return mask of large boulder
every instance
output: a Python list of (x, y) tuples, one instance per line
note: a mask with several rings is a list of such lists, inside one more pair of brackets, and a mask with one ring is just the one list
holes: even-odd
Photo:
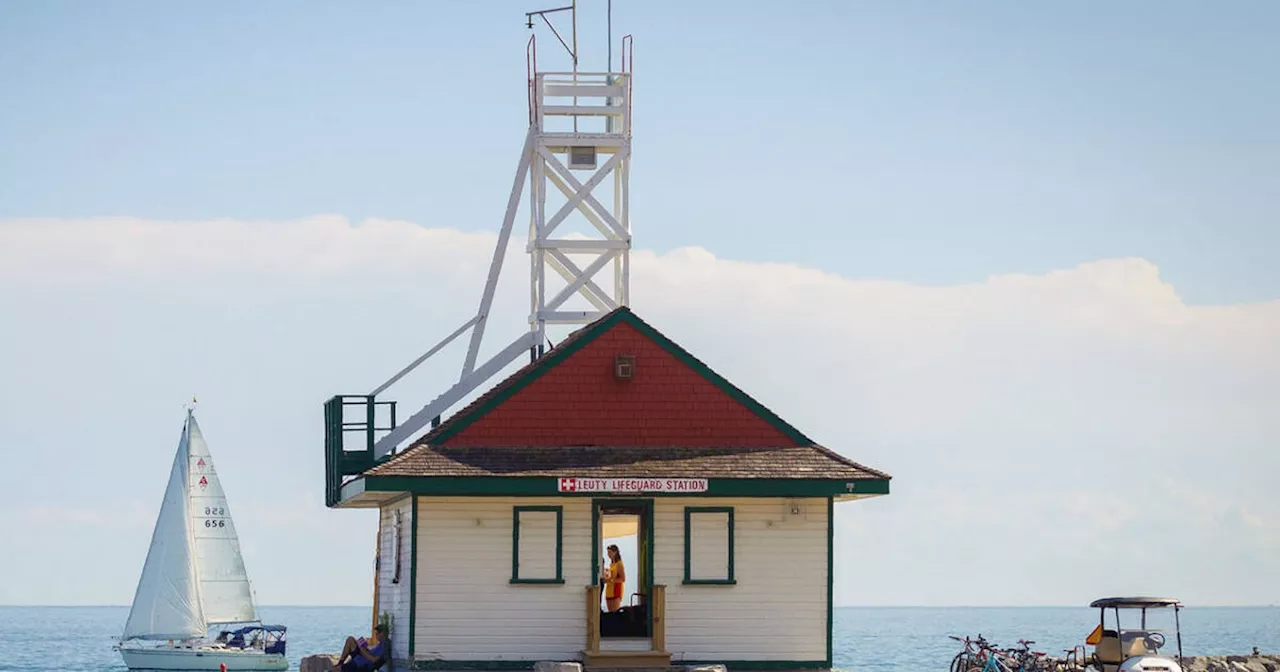
[(299, 672), (331, 672), (333, 668), (337, 663), (338, 655), (323, 654), (306, 656), (300, 660)]

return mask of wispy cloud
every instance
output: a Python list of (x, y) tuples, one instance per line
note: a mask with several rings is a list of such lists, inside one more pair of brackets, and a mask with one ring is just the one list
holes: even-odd
[[(1175, 593), (1189, 600), (1253, 603), (1280, 600), (1279, 498), (1270, 475), (1280, 471), (1280, 300), (1231, 306), (1189, 306), (1149, 260), (1107, 258), (1039, 275), (998, 274), (977, 283), (942, 286), (846, 277), (795, 265), (729, 261), (699, 247), (659, 254), (638, 249), (632, 258), (633, 307), (642, 316), (823, 444), (895, 475), (891, 497), (843, 506), (837, 589), (843, 603), (1077, 603), (1107, 588)], [(395, 221), (320, 216), (292, 221), (21, 220), (0, 222), (0, 305), (8, 327), (0, 334), (0, 447), (22, 446), (33, 469), (56, 469), (75, 506), (58, 509), (59, 494), (6, 472), (0, 485), (42, 511), (49, 533), (75, 543), (72, 527), (106, 521), (79, 497), (158, 499), (178, 428), (173, 413), (195, 387), (208, 407), (205, 428), (218, 459), (260, 594), (269, 603), (309, 602), (315, 585), (333, 586), (331, 602), (366, 602), (372, 519), (365, 513), (323, 509), (319, 404), (332, 393), (369, 390), (473, 313), (495, 237)], [(490, 353), (525, 328), (527, 265), (518, 240), (513, 246), (488, 332)], [(144, 532), (108, 540), (116, 580), (75, 586), (99, 602), (124, 601), (146, 546)], [(449, 365), (429, 365), (392, 392), (409, 413), (457, 376), (457, 354)], [(0, 571), (40, 576), (40, 565), (5, 566)]]

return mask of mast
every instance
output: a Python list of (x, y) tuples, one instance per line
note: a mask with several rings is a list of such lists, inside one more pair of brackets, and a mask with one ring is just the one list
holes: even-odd
[(186, 484), (186, 513), (184, 517), (187, 545), (196, 596), (196, 603), (202, 626), (201, 636), (206, 636), (210, 625), (204, 606), (204, 592), (200, 577), (199, 550), (197, 546), (194, 531), (194, 522), (192, 518), (192, 503), (190, 495), (193, 486), (190, 474), (191, 462), (191, 451), (193, 428), (195, 424), (194, 412), (196, 401), (193, 395), (192, 403), (187, 410), (187, 417), (184, 423), (184, 445), (186, 453), (184, 461), (188, 470), (188, 476)]

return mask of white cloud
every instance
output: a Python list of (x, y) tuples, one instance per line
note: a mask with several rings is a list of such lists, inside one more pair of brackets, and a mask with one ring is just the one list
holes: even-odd
[[(1280, 501), (1271, 479), (1280, 469), (1280, 301), (1230, 306), (1191, 306), (1143, 259), (1105, 259), (1040, 275), (998, 274), (978, 283), (942, 287), (841, 276), (791, 265), (736, 262), (692, 247), (661, 255), (641, 250), (633, 254), (632, 304), (635, 311), (821, 443), (895, 475), (891, 497), (842, 506), (837, 597), (844, 603), (1082, 603), (1106, 591), (1175, 593), (1189, 602), (1280, 602)], [(287, 222), (162, 222), (121, 218), (0, 221), (0, 425), (0, 450), (40, 473), (57, 473), (54, 485), (5, 473), (0, 486), (34, 505), (81, 511), (95, 502), (158, 501), (179, 424), (178, 405), (196, 390), (203, 400), (203, 421), (235, 510), (259, 595), (267, 603), (357, 603), (366, 601), (373, 518), (321, 508), (320, 403), (330, 394), (368, 391), (473, 313), (496, 238), (401, 222), (321, 216)], [(127, 602), (146, 545), (143, 532), (99, 540), (110, 580), (71, 580), (66, 593), (90, 601)], [(493, 352), (523, 329), (528, 267), (518, 237), (509, 256), (486, 350)], [(405, 415), (441, 389), (460, 363), (460, 345), (395, 391)], [(78, 546), (65, 515), (49, 531), (69, 550)], [(38, 563), (0, 569), (37, 578), (43, 570)], [(47, 601), (24, 591), (5, 600)]]

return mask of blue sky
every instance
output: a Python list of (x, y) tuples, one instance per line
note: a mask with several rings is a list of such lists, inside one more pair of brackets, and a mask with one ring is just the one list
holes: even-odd
[[(1280, 452), (1280, 274), (1274, 263), (1280, 231), (1280, 4), (1258, 2), (1004, 3), (725, 3), (721, 5), (615, 1), (613, 35), (635, 34), (634, 302), (637, 312), (811, 437), (894, 476), (893, 496), (838, 507), (838, 604), (1083, 604), (1103, 593), (1173, 593), (1194, 604), (1280, 603)], [(0, 5), (0, 449), (1, 474), (0, 538), (40, 539), (41, 552), (0, 555), (1, 603), (126, 604), (132, 595), (188, 398), (195, 391), (261, 600), (273, 604), (366, 604), (371, 549), (333, 539), (372, 539), (370, 512), (327, 511), (322, 504), (321, 402), (331, 394), (368, 391), (473, 313), (525, 132), (523, 11), (545, 7), (518, 3), (221, 3), (121, 3), (11, 2)], [(528, 304), (516, 243), (489, 329), (494, 348), (521, 331)], [(406, 410), (434, 396), (462, 360), (456, 351), (396, 392)], [(602, 2), (582, 2), (583, 65), (604, 63)], [(1019, 540), (1017, 553), (943, 553), (989, 539)], [(544, 29), (539, 52), (544, 67), (564, 67)], [(1165, 548), (1172, 539), (1179, 552), (1156, 564), (1132, 548)]]
[[(1140, 255), (1156, 263), (1192, 303), (1229, 303), (1275, 297), (1280, 279), (1265, 251), (1280, 247), (1280, 173), (1279, 6), (1266, 2), (1002, 3), (687, 3), (615, 1), (613, 35), (636, 34), (636, 153), (633, 185), (638, 242), (660, 251), (696, 244), (742, 260), (795, 262), (845, 274), (938, 283), (978, 281), (995, 272), (1041, 272), (1101, 257)], [(325, 212), (487, 231), (495, 229), (523, 131), (524, 11), (542, 7), (518, 2), (476, 3), (220, 3), (216, 6), (132, 1), (90, 5), (57, 1), (7, 3), (0, 13), (0, 134), (0, 217), (125, 215), (166, 219), (210, 218), (283, 219)], [(579, 34), (584, 68), (603, 65), (606, 45), (602, 1), (582, 3)], [(564, 64), (546, 30), (540, 36), (542, 62)]]

